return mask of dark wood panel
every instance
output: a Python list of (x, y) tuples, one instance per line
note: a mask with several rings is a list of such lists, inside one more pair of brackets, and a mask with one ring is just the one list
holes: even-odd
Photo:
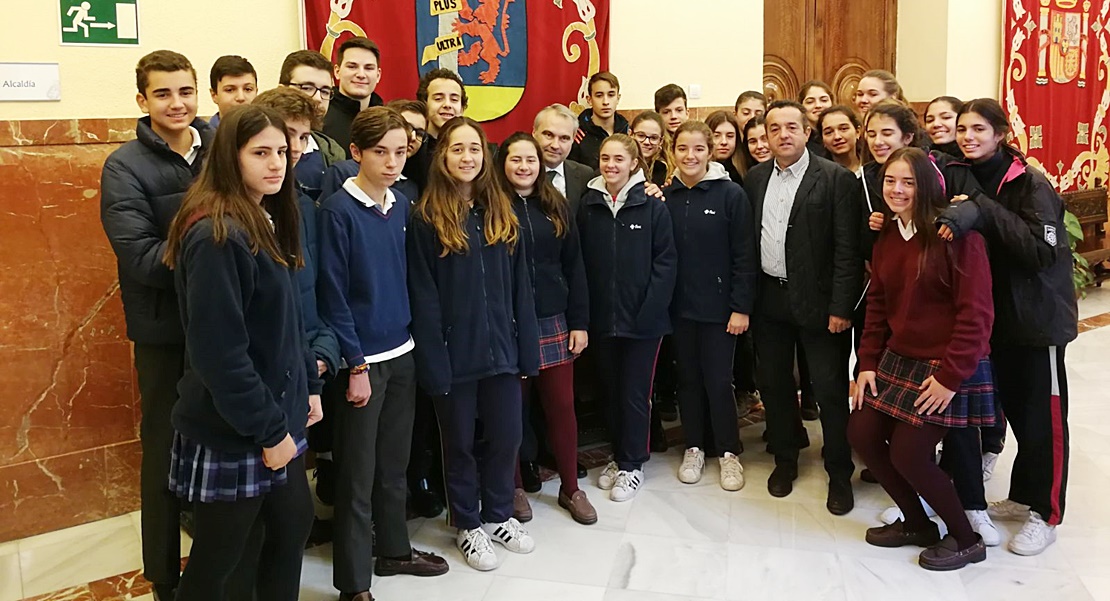
[(812, 28), (815, 8), (814, 0), (766, 0), (764, 4), (764, 39), (765, 49), (763, 87), (769, 101), (796, 97), (798, 86), (806, 80), (812, 68), (810, 47), (813, 42), (803, 34)]

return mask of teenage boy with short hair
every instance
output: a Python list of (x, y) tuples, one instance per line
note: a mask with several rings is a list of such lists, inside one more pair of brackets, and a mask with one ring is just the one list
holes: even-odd
[(687, 107), (687, 97), (685, 91), (679, 85), (671, 83), (659, 88), (654, 94), (654, 109), (663, 117), (668, 137), (673, 137), (676, 130), (690, 118)]
[(234, 107), (251, 103), (257, 94), (257, 74), (254, 68), (248, 60), (240, 56), (234, 55), (227, 55), (219, 58), (214, 62), (210, 72), (210, 92), (212, 100), (218, 107), (218, 111), (209, 121), (210, 127), (216, 128), (222, 115)]
[(588, 81), (588, 87), (590, 108), (583, 111), (579, 116), (579, 126), (570, 155), (570, 159), (587, 166), (596, 172), (599, 165), (599, 155), (602, 142), (610, 135), (617, 133), (627, 134), (629, 130), (628, 121), (617, 112), (620, 95), (620, 87), (618, 78), (610, 72), (595, 73)]
[(427, 136), (417, 155), (407, 162), (404, 174), (417, 182), (418, 188), (422, 192), (427, 179), (428, 170), (439, 132), (445, 123), (455, 117), (463, 115), (468, 105), (468, 96), (462, 78), (452, 70), (437, 68), (426, 73), (421, 77), (416, 94), (417, 100), (426, 104)]
[[(407, 150), (407, 156), (410, 160), (419, 151), (423, 144), (427, 129), (426, 105), (419, 101), (398, 99), (388, 102), (386, 106), (399, 112), (408, 125), (409, 140)], [(326, 199), (340, 189), (348, 179), (358, 174), (359, 163), (351, 158), (333, 165), (325, 172), (320, 199)], [(406, 197), (414, 205), (419, 199), (419, 190), (415, 181), (402, 173), (392, 188)]]
[(324, 119), (323, 132), (342, 146), (348, 159), (352, 157), (349, 148), (351, 141), (351, 124), (360, 111), (371, 106), (383, 106), (383, 99), (374, 91), (381, 78), (380, 49), (376, 43), (365, 37), (353, 37), (346, 40), (339, 46), (337, 59), (334, 65), (334, 75), (338, 85)]
[(214, 131), (197, 116), (197, 75), (189, 59), (175, 52), (160, 49), (141, 58), (136, 68), (138, 107), (149, 116), (138, 119), (135, 139), (115, 150), (104, 163), (101, 182), (101, 222), (116, 257), (128, 336), (134, 343), (134, 358), (141, 400), (141, 432), (142, 454), (141, 477), (142, 539), (144, 575), (153, 585), (155, 599), (172, 600), (180, 578), (180, 541), (179, 518), (181, 503), (167, 486), (173, 433), (170, 414), (177, 399), (176, 386), (184, 371), (185, 343), (172, 272), (162, 261), (169, 227), (185, 193), (199, 172)]
[[(296, 88), (308, 95), (316, 102), (321, 115), (327, 112), (331, 101), (336, 93), (332, 79), (332, 64), (318, 51), (302, 50), (289, 54), (283, 62), (279, 76), (279, 85)], [(334, 164), (347, 159), (347, 153), (339, 143), (319, 130), (314, 130), (295, 168), (296, 180), (313, 201), (319, 199), (326, 170)], [(317, 449), (310, 434), (310, 448)], [(326, 468), (318, 466), (318, 473), (323, 473)], [(318, 481), (317, 493), (319, 497), (321, 492)], [(328, 422), (326, 415), (322, 423)]]

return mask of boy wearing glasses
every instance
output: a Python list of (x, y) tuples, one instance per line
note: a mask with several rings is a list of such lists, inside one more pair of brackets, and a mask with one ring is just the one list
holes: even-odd
[(343, 148), (347, 158), (351, 158), (352, 154), (349, 148), (351, 141), (351, 125), (357, 114), (365, 108), (383, 105), (383, 99), (374, 91), (381, 79), (380, 50), (376, 43), (366, 37), (353, 37), (346, 40), (339, 46), (337, 59), (334, 68), (335, 78), (338, 82), (338, 89), (334, 91), (323, 124), (323, 132), (336, 141)]
[(599, 166), (599, 153), (602, 142), (609, 136), (616, 133), (627, 134), (629, 125), (627, 119), (616, 112), (620, 97), (620, 85), (616, 76), (607, 71), (594, 74), (589, 80), (588, 87), (590, 108), (583, 111), (579, 116), (579, 126), (570, 156), (571, 159), (589, 167), (596, 172)]
[[(279, 76), (279, 85), (296, 88), (310, 96), (316, 103), (321, 115), (327, 112), (334, 93), (331, 64), (327, 58), (317, 51), (301, 50), (289, 54), (283, 62)], [(330, 166), (347, 159), (347, 151), (332, 138), (319, 131), (314, 130), (295, 168), (296, 179), (302, 191), (315, 201), (319, 200), (325, 173)], [(324, 482), (325, 491), (321, 493), (319, 481), (317, 490), (322, 502), (330, 505), (328, 492), (331, 473), (329, 444), (324, 455), (325, 466), (317, 465), (318, 479)], [(310, 447), (319, 453), (324, 450), (315, 447), (311, 429), (309, 435)], [(319, 426), (328, 421), (325, 417), (324, 422), (317, 424), (316, 429), (327, 430)]]

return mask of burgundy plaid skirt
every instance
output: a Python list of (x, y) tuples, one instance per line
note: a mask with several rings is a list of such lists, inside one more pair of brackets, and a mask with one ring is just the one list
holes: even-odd
[(569, 350), (569, 332), (564, 313), (550, 317), (538, 319), (539, 330), (540, 366), (541, 370), (572, 362), (574, 357)]
[(920, 384), (940, 369), (940, 360), (924, 361), (903, 357), (889, 350), (884, 351), (879, 363), (876, 379), (877, 397), (872, 395), (870, 389), (866, 390), (864, 402), (877, 410), (916, 427), (928, 423), (950, 428), (978, 427), (994, 425), (995, 421), (995, 406), (992, 367), (988, 357), (979, 362), (976, 372), (963, 383), (944, 412), (920, 416), (913, 404), (921, 395)]

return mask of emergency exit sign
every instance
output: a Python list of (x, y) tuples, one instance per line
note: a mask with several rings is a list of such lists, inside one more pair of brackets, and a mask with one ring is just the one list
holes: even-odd
[(72, 45), (137, 46), (139, 42), (138, 17), (138, 0), (59, 0), (59, 24), (61, 45)]

